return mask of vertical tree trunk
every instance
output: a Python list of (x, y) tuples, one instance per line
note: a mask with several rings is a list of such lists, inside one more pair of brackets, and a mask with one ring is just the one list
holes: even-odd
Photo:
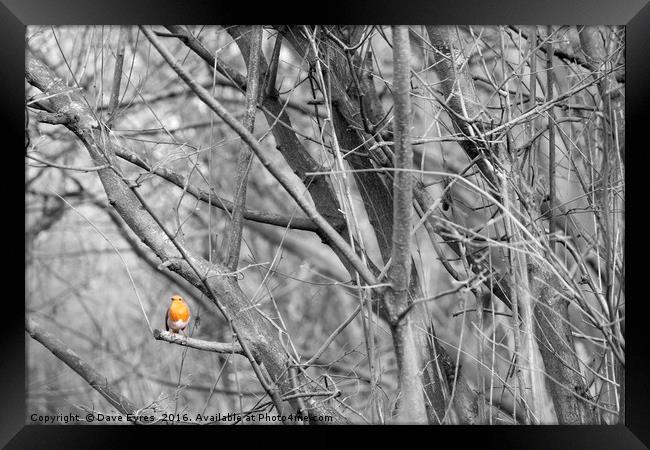
[(389, 317), (398, 367), (401, 395), (398, 408), (398, 421), (410, 423), (426, 423), (426, 417), (422, 384), (419, 373), (420, 366), (419, 353), (415, 346), (415, 341), (408, 314), (404, 314), (408, 307), (407, 299), (412, 258), (410, 254), (412, 205), (412, 176), (409, 172), (412, 166), (413, 156), (410, 139), (410, 68), (409, 64), (410, 52), (408, 26), (393, 27), (393, 53), (394, 69), (393, 92), (395, 108), (394, 128), (395, 132), (395, 168), (399, 170), (394, 174), (393, 191), (393, 243), (391, 265), (388, 271), (388, 278), (391, 285), (385, 294), (384, 302)]
[(529, 267), (529, 276), (532, 288), (532, 296), (538, 300), (534, 309), (536, 328), (535, 333), (544, 362), (545, 370), (548, 375), (546, 383), (552, 398), (559, 424), (567, 425), (586, 424), (596, 424), (596, 419), (592, 406), (584, 400), (588, 397), (585, 381), (580, 371), (580, 365), (576, 353), (569, 318), (568, 301), (553, 293), (553, 276), (537, 264), (531, 263)]

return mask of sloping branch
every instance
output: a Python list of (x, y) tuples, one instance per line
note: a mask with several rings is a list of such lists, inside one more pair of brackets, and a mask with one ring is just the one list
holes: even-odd
[[(115, 154), (121, 158), (172, 183), (197, 199), (223, 210), (231, 213), (234, 209), (233, 203), (219, 196), (215, 193), (204, 190), (190, 183), (180, 174), (163, 166), (158, 165), (152, 166), (138, 155), (124, 147), (120, 146), (115, 148)], [(243, 208), (242, 213), (244, 218), (251, 221), (273, 225), (317, 232), (318, 228), (311, 219), (304, 217), (288, 217), (269, 212), (253, 210)]]
[(114, 388), (108, 384), (107, 378), (99, 372), (57, 337), (43, 329), (39, 324), (30, 318), (26, 318), (25, 325), (26, 332), (35, 340), (39, 342), (59, 359), (78, 374), (94, 389), (98, 392), (114, 407), (120, 412), (127, 415), (137, 415), (139, 408), (127, 398), (121, 394)]

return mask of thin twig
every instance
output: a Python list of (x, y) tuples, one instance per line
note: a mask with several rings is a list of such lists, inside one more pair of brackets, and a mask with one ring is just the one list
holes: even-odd
[(127, 33), (127, 28), (123, 25), (119, 30), (119, 35), (116, 54), (112, 88), (108, 108), (108, 118), (105, 125), (110, 129), (116, 117), (119, 101), (119, 97), (121, 84), (125, 47), (125, 40)]
[(106, 164), (98, 166), (90, 167), (78, 167), (56, 164), (48, 161), (42, 160), (33, 156), (28, 154), (29, 155), (24, 155), (28, 158), (43, 164), (47, 167), (57, 168), (58, 169), (75, 171), (84, 172), (92, 172), (102, 170), (108, 168), (111, 164)]

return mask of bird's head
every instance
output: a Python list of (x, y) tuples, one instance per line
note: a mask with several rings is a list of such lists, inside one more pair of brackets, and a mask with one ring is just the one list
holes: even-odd
[(179, 295), (174, 295), (171, 297), (172, 303), (182, 303), (183, 301), (182, 297)]

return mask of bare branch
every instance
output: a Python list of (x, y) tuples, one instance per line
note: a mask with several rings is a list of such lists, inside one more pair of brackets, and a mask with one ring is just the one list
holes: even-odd
[(236, 344), (207, 341), (193, 338), (170, 332), (157, 329), (154, 329), (153, 335), (156, 340), (159, 340), (204, 351), (220, 353), (245, 355), (240, 345)]
[(89, 385), (98, 392), (114, 407), (119, 411), (124, 414), (130, 415), (137, 414), (138, 408), (128, 399), (108, 384), (108, 379), (80, 357), (59, 338), (43, 329), (39, 324), (30, 318), (26, 318), (25, 329), (32, 338), (39, 342), (69, 367), (79, 374)]

